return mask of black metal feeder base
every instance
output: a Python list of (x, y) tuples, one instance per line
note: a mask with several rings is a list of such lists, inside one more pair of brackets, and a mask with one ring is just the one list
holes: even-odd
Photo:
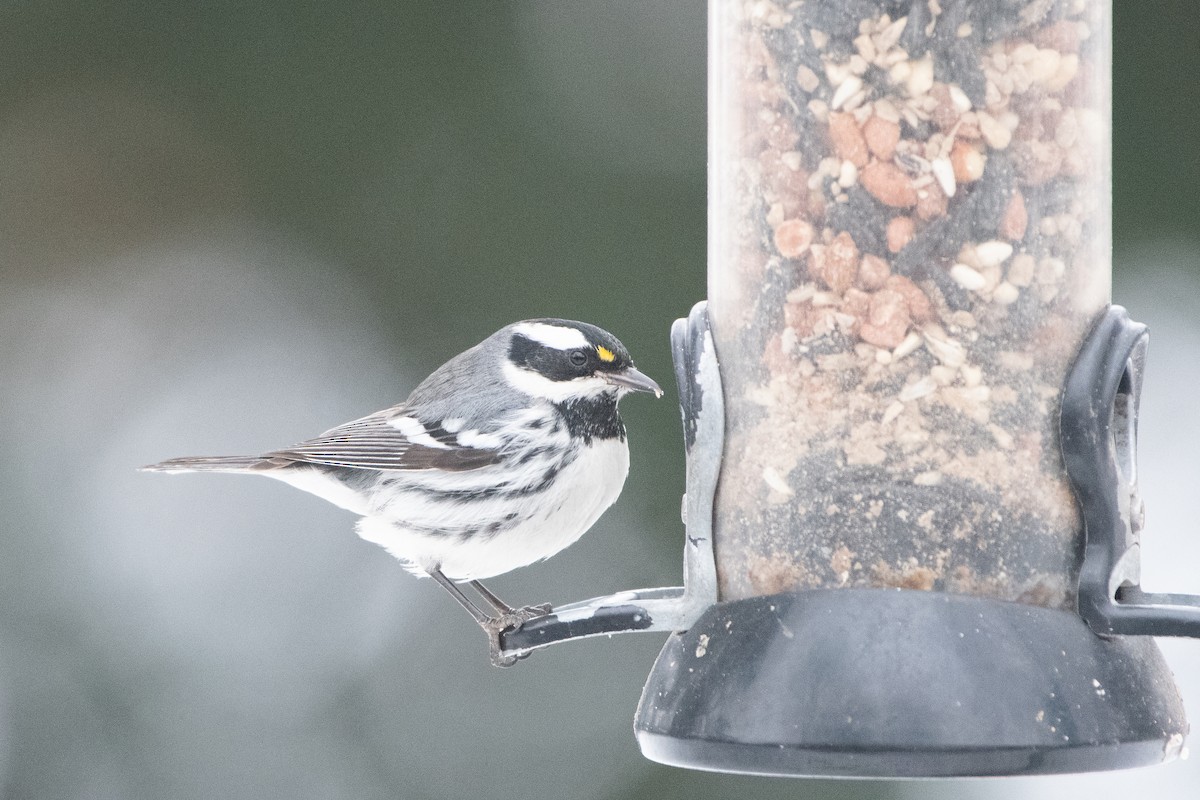
[(966, 596), (903, 590), (843, 589), (781, 594), (713, 605), (687, 632), (673, 634), (656, 662), (639, 703), (635, 727), (641, 750), (651, 760), (688, 768), (766, 775), (902, 778), (1050, 774), (1126, 768), (1160, 763), (1178, 756), (1187, 728), (1182, 702), (1158, 648), (1149, 637), (1098, 637), (1076, 613)]

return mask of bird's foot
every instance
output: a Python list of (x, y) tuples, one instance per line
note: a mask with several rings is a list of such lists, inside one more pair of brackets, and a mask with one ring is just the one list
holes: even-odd
[(516, 656), (505, 655), (500, 640), (500, 635), (507, 631), (519, 629), (528, 621), (550, 614), (552, 610), (550, 603), (533, 606), (526, 606), (488, 619), (480, 624), (489, 639), (489, 658), (494, 667), (509, 667), (529, 656), (531, 651)]

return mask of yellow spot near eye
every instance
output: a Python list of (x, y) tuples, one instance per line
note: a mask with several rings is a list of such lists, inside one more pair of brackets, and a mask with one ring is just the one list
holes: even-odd
[(597, 353), (600, 359), (605, 362), (612, 362), (616, 359), (614, 353), (608, 349), (602, 346), (597, 346)]

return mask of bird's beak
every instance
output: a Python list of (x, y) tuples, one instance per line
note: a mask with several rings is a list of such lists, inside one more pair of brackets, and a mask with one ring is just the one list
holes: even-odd
[(604, 373), (603, 378), (609, 383), (624, 389), (635, 391), (652, 392), (657, 397), (662, 397), (663, 391), (656, 382), (633, 367), (629, 367), (621, 372), (615, 373)]

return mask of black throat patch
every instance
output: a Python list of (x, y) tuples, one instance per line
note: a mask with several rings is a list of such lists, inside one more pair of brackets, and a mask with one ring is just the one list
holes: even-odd
[(626, 430), (617, 410), (617, 398), (614, 394), (606, 393), (597, 397), (574, 399), (554, 404), (562, 417), (572, 437), (582, 439), (587, 445), (594, 439), (617, 439), (624, 442), (626, 435)]

